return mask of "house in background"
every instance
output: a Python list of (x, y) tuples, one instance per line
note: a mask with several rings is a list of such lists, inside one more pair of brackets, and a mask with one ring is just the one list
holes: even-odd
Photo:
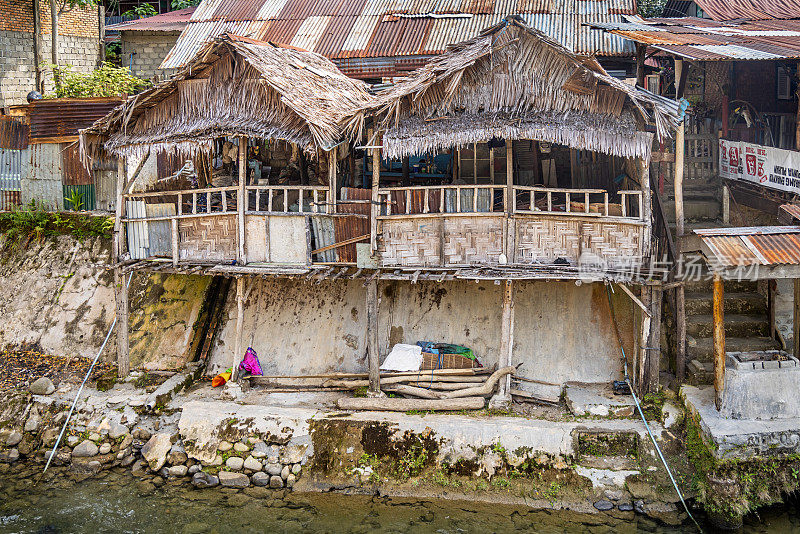
[[(51, 61), (51, 20), (49, 3), (35, 0), (21, 0), (0, 3), (0, 80), (0, 108), (25, 103), (28, 92), (37, 89), (44, 93), (52, 91), (51, 76), (46, 67)], [(100, 33), (101, 21), (97, 7), (82, 8), (75, 8), (61, 15), (59, 19), (59, 64), (72, 66), (78, 71), (92, 71), (101, 59)], [(39, 6), (37, 14), (33, 8)], [(41, 39), (36, 39), (37, 33)]]
[(247, 2), (205, 0), (199, 5), (174, 48), (161, 65), (161, 69), (173, 69), (184, 65), (206, 43), (227, 32), (259, 40), (283, 44), (318, 53), (332, 60), (342, 72), (352, 77), (377, 82), (407, 75), (452, 44), (477, 36), (482, 29), (492, 26), (513, 15), (520, 15), (525, 23), (557, 40), (568, 49), (577, 54), (598, 56), (611, 75), (623, 76), (632, 69), (633, 43), (615, 35), (609, 35), (585, 26), (591, 22), (624, 22), (624, 17), (637, 14), (636, 0), (599, 0), (588, 3), (578, 0), (519, 2), (466, 2), (450, 0), (424, 0), (412, 3), (333, 2), (290, 0), (257, 0)]
[(129, 67), (132, 73), (138, 77), (156, 82), (162, 81), (170, 77), (176, 69), (161, 69), (160, 65), (168, 53), (175, 45), (181, 33), (186, 26), (196, 8), (190, 7), (141, 19), (123, 22), (106, 27), (106, 42), (117, 42), (121, 43), (120, 61), (121, 65)]

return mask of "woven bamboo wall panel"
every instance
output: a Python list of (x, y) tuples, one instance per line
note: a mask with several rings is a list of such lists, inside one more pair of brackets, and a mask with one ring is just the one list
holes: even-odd
[(642, 227), (636, 225), (589, 221), (576, 219), (536, 217), (516, 220), (516, 261), (523, 263), (538, 261), (551, 262), (557, 258), (564, 258), (575, 264), (582, 255), (592, 254), (610, 266), (628, 264), (632, 259), (641, 257)]
[(179, 222), (179, 260), (214, 261), (231, 261), (236, 259), (237, 237), (236, 214), (182, 219)]
[(441, 266), (441, 233), (442, 221), (437, 218), (425, 218), (423, 219), (410, 219), (384, 220), (381, 225), (382, 229), (379, 250), (383, 266)]
[(379, 247), (384, 266), (430, 266), (469, 265), (490, 262), (497, 262), (502, 251), (502, 217), (441, 217), (382, 221), (382, 236)]
[(445, 219), (445, 228), (444, 251), (446, 265), (468, 265), (491, 262), (496, 263), (503, 251), (503, 226), (501, 217), (456, 217)]

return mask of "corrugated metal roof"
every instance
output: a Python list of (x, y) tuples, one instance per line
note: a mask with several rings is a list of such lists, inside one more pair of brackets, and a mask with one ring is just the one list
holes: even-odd
[(182, 31), (186, 26), (196, 10), (195, 6), (186, 8), (149, 17), (106, 26), (106, 31)]
[(800, 58), (800, 21), (783, 20), (763, 21), (744, 21), (723, 23), (690, 17), (670, 19), (644, 19), (628, 17), (632, 22), (619, 23), (598, 21), (589, 24), (592, 28), (601, 29), (610, 34), (651, 46), (656, 49), (690, 59), (707, 61), (726, 60), (762, 60), (795, 59)]
[[(366, 69), (370, 59), (382, 58), (384, 67), (390, 64), (386, 58), (440, 54), (450, 44), (472, 38), (485, 28), (495, 24), (508, 15), (521, 15), (528, 23), (555, 38), (576, 53), (606, 56), (632, 56), (634, 51), (633, 44), (619, 36), (607, 34), (587, 26), (592, 23), (610, 22), (623, 23), (623, 16), (636, 14), (636, 0), (271, 0), (203, 0), (196, 10), (178, 42), (162, 63), (161, 68), (176, 68), (185, 63), (206, 42), (227, 31), (261, 40), (271, 40), (317, 52), (332, 59), (362, 59)], [(232, 29), (231, 23), (250, 22), (244, 32)], [(359, 75), (354, 61), (348, 61), (355, 70), (350, 74)], [(402, 75), (390, 70), (382, 76)]]
[(6, 149), (21, 150), (28, 147), (29, 137), (29, 127), (27, 123), (26, 117), (0, 115), (0, 149)]
[(755, 227), (723, 228), (694, 231), (702, 240), (707, 258), (714, 265), (725, 268), (758, 265), (763, 266), (786, 265), (800, 265), (800, 226), (786, 226), (784, 227)]
[(32, 143), (39, 139), (72, 136), (78, 136), (78, 130), (89, 127), (98, 119), (104, 116), (115, 107), (122, 103), (122, 99), (118, 97), (108, 98), (73, 98), (45, 99), (32, 102), (28, 105), (30, 126), (30, 138)]
[(765, 19), (791, 19), (800, 17), (800, 1), (796, 0), (695, 0), (698, 6), (710, 17), (715, 20), (720, 21), (739, 19), (750, 19), (754, 20)]

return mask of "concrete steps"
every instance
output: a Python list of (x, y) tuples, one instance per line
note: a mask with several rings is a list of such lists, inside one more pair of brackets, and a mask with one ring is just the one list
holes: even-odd
[[(767, 306), (766, 299), (761, 295), (757, 293), (747, 292), (726, 292), (724, 296), (724, 314), (730, 314), (749, 315), (766, 314), (767, 310)], [(704, 291), (702, 292), (686, 292), (686, 300), (685, 305), (687, 317), (694, 315), (706, 315), (712, 313), (713, 303), (713, 293)]]
[[(760, 315), (751, 315), (729, 314), (724, 317), (726, 337), (738, 338), (764, 337), (769, 335), (770, 327), (768, 319), (764, 316)], [(713, 335), (713, 318), (711, 314), (699, 314), (687, 317), (686, 326), (687, 335), (690, 335), (696, 338), (711, 338)]]
[[(769, 350), (781, 348), (776, 340), (768, 337), (760, 336), (758, 337), (726, 337), (725, 344), (725, 352), (744, 351)], [(697, 338), (687, 335), (687, 360), (698, 360), (701, 362), (713, 362), (713, 338)]]

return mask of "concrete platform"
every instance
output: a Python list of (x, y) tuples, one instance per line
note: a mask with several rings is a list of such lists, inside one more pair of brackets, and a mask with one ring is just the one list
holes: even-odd
[(635, 404), (631, 395), (615, 395), (611, 383), (596, 384), (568, 383), (565, 389), (565, 397), (566, 405), (575, 416), (581, 416), (590, 415), (606, 417), (629, 417), (635, 414)]
[(684, 386), (681, 390), (681, 396), (688, 410), (698, 422), (707, 440), (712, 442), (715, 456), (720, 459), (748, 459), (756, 456), (777, 457), (800, 453), (800, 418), (772, 420), (737, 420), (723, 418), (714, 405), (714, 387), (704, 387)]

